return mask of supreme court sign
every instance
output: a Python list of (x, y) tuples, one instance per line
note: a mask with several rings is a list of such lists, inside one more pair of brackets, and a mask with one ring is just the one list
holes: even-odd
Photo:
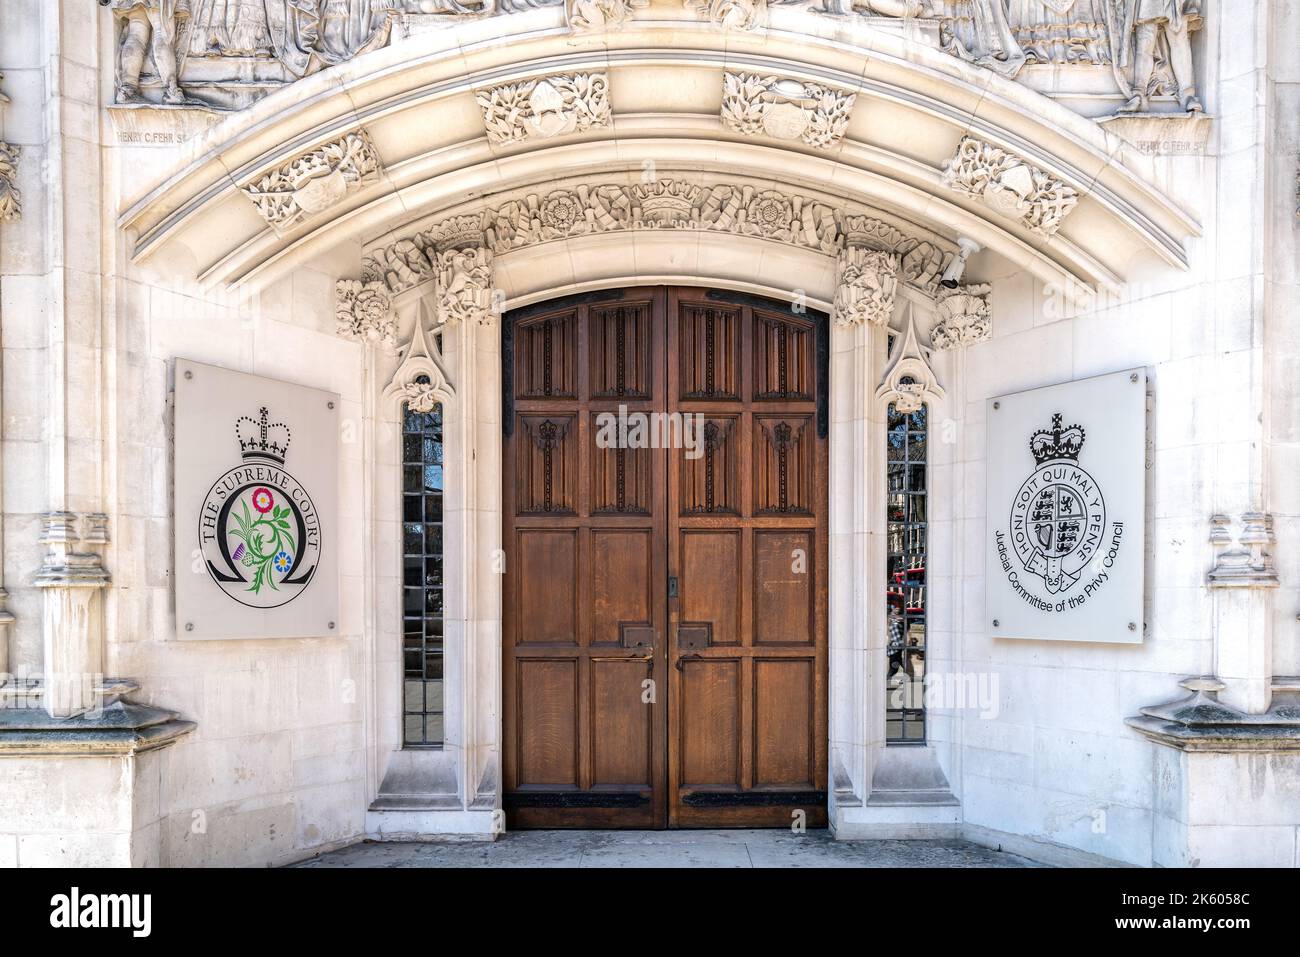
[(337, 636), (339, 595), (337, 552), (339, 397), (335, 394), (177, 358), (175, 373), (174, 531), (177, 634), (184, 639)]
[(1137, 369), (989, 399), (987, 407), (986, 610), (988, 634), (998, 637), (1140, 644), (1143, 636), (1143, 601), (1146, 403), (1146, 371)]

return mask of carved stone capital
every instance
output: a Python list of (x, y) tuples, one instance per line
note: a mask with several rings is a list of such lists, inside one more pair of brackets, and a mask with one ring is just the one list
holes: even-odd
[(968, 136), (959, 143), (956, 153), (943, 170), (943, 182), (955, 191), (978, 198), (1000, 215), (1018, 222), (1035, 234), (1048, 237), (1056, 233), (1065, 217), (1078, 204), (1078, 193), (1074, 188), (1008, 151)]
[(388, 290), (384, 283), (376, 281), (364, 281), (344, 279), (336, 282), (336, 309), (337, 331), (340, 336), (365, 342), (372, 342), (390, 346), (396, 341), (396, 323)]
[(1230, 530), (1232, 519), (1220, 513), (1211, 517), (1210, 542), (1215, 554), (1213, 566), (1207, 575), (1207, 585), (1212, 588), (1273, 588), (1280, 584), (1272, 556), (1267, 549), (1275, 543), (1272, 515), (1252, 512), (1241, 516), (1241, 530), (1234, 543)]
[(734, 132), (749, 136), (767, 135), (779, 139), (798, 140), (810, 146), (825, 149), (838, 145), (846, 131), (856, 94), (826, 86), (782, 77), (728, 71), (724, 73), (721, 118), (723, 125)]
[(885, 326), (892, 318), (901, 264), (899, 256), (895, 253), (852, 244), (841, 251), (837, 265), (837, 282), (833, 305), (833, 310), (836, 323), (844, 326), (866, 323)]
[(276, 169), (241, 187), (266, 222), (279, 232), (287, 230), (341, 202), (345, 197), (378, 180), (382, 173), (382, 162), (366, 131), (359, 128), (338, 139), (301, 154)]
[(482, 111), (489, 142), (498, 147), (534, 138), (546, 138), (610, 126), (612, 118), (608, 95), (608, 80), (604, 71), (567, 74), (557, 74), (504, 84), (476, 91), (476, 98)]
[(948, 289), (941, 288), (936, 303), (937, 322), (931, 332), (931, 341), (936, 350), (948, 350), (990, 339), (992, 334), (991, 306), (989, 299), (991, 285), (981, 284)]
[(495, 321), (497, 313), (492, 304), (492, 254), (486, 245), (472, 245), (443, 250), (438, 255), (437, 313), (439, 323), (470, 323), (490, 324)]

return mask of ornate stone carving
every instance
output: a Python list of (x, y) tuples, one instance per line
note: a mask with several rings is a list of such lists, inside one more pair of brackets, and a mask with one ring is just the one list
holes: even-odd
[(924, 403), (943, 399), (946, 393), (939, 384), (928, 357), (919, 344), (916, 333), (914, 313), (909, 305), (901, 338), (896, 342), (876, 396), (877, 401), (893, 404), (899, 413), (908, 414), (918, 411)]
[(647, 8), (650, 0), (566, 0), (566, 18), (571, 29), (576, 33), (590, 32), (602, 29), (617, 28), (630, 18), (634, 10)]
[(141, 90), (141, 79), (147, 55), (152, 59), (153, 68), (162, 86), (161, 99), (163, 104), (177, 106), (187, 104), (188, 100), (179, 83), (180, 61), (178, 55), (179, 40), (189, 24), (191, 9), (190, 0), (109, 0), (120, 30), (115, 77), (115, 103), (126, 104), (145, 102)]
[(1214, 553), (1214, 564), (1207, 576), (1207, 584), (1212, 588), (1249, 587), (1277, 587), (1279, 580), (1272, 557), (1267, 548), (1276, 543), (1272, 515), (1252, 512), (1241, 515), (1241, 532), (1234, 543), (1230, 530), (1231, 521), (1228, 516), (1221, 514), (1212, 515), (1210, 540)]
[(611, 125), (607, 75), (603, 71), (541, 77), (497, 86), (475, 92), (482, 111), (489, 141), (495, 145), (507, 145), (533, 137), (546, 138)]
[(896, 253), (856, 245), (846, 246), (837, 259), (837, 282), (833, 310), (836, 323), (842, 326), (861, 324), (887, 325), (892, 317), (901, 265), (899, 257)]
[(411, 342), (406, 346), (404, 358), (383, 394), (384, 400), (396, 406), (405, 403), (413, 412), (431, 413), (436, 405), (454, 396), (455, 391), (430, 347), (426, 326), (426, 310), (421, 302), (415, 318)]
[(493, 322), (497, 316), (492, 307), (491, 251), (483, 244), (449, 249), (439, 253), (438, 298), (438, 323), (468, 323), (474, 320), (484, 325)]
[[(21, 217), (21, 195), (17, 183), (17, 165), (20, 149), (0, 140), (0, 222), (13, 222)], [(6, 105), (11, 101), (4, 93), (0, 91), (0, 106)]]
[[(1125, 0), (1119, 63), (1121, 67), (1132, 64), (1130, 99), (1122, 112), (1146, 112), (1151, 96), (1170, 95), (1176, 97), (1182, 109), (1189, 113), (1203, 112), (1203, 106), (1197, 96), (1190, 34), (1203, 26), (1200, 0)], [(1127, 78), (1120, 74), (1121, 89)]]
[(396, 339), (396, 325), (392, 310), (390, 296), (384, 283), (376, 281), (365, 282), (345, 279), (336, 283), (336, 313), (338, 334), (346, 338), (379, 343), (391, 346)]
[(367, 133), (360, 129), (301, 155), (242, 188), (266, 221), (278, 231), (284, 231), (329, 208), (363, 187), (377, 181), (382, 173), (382, 162)]
[(781, 139), (796, 139), (818, 148), (829, 148), (838, 144), (844, 135), (855, 99), (855, 94), (814, 83), (806, 83), (792, 79), (748, 73), (725, 72), (721, 118), (727, 128), (745, 135), (766, 135)]
[(901, 280), (932, 295), (952, 255), (932, 241), (910, 236), (897, 227), (867, 215), (846, 213), (830, 204), (808, 196), (736, 184), (701, 185), (667, 178), (630, 186), (623, 184), (585, 184), (517, 198), (475, 214), (461, 214), (436, 223), (434, 227), (370, 252), (363, 262), (362, 279), (383, 284), (391, 293), (399, 293), (433, 277), (440, 250), (482, 242), (496, 255), (547, 241), (628, 229), (692, 229), (762, 237), (834, 256), (849, 245), (897, 254)]
[(684, 0), (684, 8), (703, 17), (716, 26), (727, 29), (755, 30), (765, 22), (767, 11), (767, 0)]
[(989, 297), (991, 285), (981, 284), (949, 289), (941, 288), (936, 301), (937, 322), (931, 332), (931, 341), (936, 350), (949, 350), (961, 346), (990, 339), (992, 334), (992, 321)]
[(1001, 215), (1020, 222), (1034, 233), (1047, 237), (1056, 233), (1066, 215), (1078, 204), (1078, 194), (1075, 189), (1010, 152), (967, 136), (959, 144), (956, 152), (943, 171), (943, 182), (956, 191), (977, 197)]

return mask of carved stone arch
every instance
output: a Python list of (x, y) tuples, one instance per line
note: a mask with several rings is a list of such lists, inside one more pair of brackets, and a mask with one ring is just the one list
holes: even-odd
[(401, 404), (405, 402), (416, 412), (430, 412), (435, 404), (448, 401), (456, 395), (455, 390), (436, 355), (438, 349), (432, 348), (426, 326), (428, 309), (422, 300), (417, 306), (411, 339), (405, 348), (403, 359), (382, 394), (382, 400), (390, 410), (399, 413)]

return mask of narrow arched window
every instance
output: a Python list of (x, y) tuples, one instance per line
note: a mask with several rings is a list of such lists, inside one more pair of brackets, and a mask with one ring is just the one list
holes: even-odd
[(444, 684), (443, 453), (443, 406), (426, 398), (405, 403), (402, 408), (403, 608), (403, 746), (407, 748), (441, 748), (444, 741)]
[(924, 700), (926, 634), (927, 516), (927, 456), (928, 406), (917, 402), (911, 411), (902, 411), (896, 401), (887, 408), (886, 488), (887, 598), (886, 741), (890, 744), (923, 744), (926, 736)]

